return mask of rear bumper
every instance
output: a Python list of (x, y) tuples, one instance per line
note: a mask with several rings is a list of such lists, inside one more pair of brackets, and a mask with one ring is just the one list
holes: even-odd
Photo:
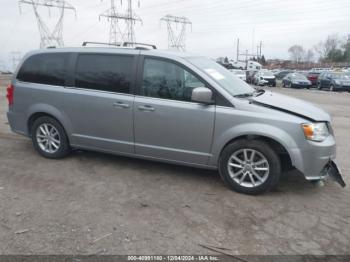
[(28, 133), (28, 129), (26, 124), (26, 120), (23, 114), (19, 114), (11, 111), (8, 111), (7, 114), (8, 121), (11, 129), (13, 132), (27, 136), (29, 135)]
[(307, 79), (312, 83), (310, 84), (314, 86), (317, 85), (317, 79)]
[(291, 87), (294, 88), (309, 88), (313, 85), (303, 84), (292, 84)]

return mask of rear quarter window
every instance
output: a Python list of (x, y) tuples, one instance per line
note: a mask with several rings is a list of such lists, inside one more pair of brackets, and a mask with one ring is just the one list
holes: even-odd
[(31, 56), (25, 60), (18, 73), (17, 78), (20, 81), (26, 82), (43, 84), (60, 86), (64, 86), (65, 82), (65, 78), (68, 58), (68, 53), (52, 53), (50, 54), (38, 54)]

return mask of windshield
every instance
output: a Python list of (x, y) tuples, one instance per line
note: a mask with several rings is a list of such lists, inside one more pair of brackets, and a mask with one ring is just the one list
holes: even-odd
[(242, 94), (253, 93), (255, 89), (254, 89), (242, 80), (237, 77), (224, 67), (209, 59), (204, 57), (189, 57), (188, 61), (205, 73), (212, 79), (218, 83), (227, 91), (233, 96), (241, 95)]

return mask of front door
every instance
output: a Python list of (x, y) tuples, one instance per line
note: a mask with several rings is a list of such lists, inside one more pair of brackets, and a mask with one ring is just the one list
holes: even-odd
[(192, 90), (196, 87), (202, 87), (206, 85), (188, 70), (177, 64), (168, 60), (163, 60), (145, 57), (143, 66), (142, 80), (140, 84), (139, 93), (135, 98), (134, 109), (135, 150), (137, 154), (155, 158), (205, 165), (209, 159), (211, 147), (214, 125), (215, 109), (215, 105), (208, 105), (192, 102), (191, 99)]

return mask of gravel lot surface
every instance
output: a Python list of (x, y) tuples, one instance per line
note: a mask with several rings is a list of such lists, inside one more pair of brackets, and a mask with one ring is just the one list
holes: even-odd
[[(224, 186), (216, 172), (145, 161), (91, 152), (76, 152), (62, 160), (50, 160), (40, 157), (33, 149), (30, 140), (10, 132), (6, 117), (7, 103), (5, 96), (6, 79), (0, 79), (0, 254), (209, 254), (217, 253), (204, 247), (226, 248), (224, 252), (230, 254), (350, 254), (350, 186), (344, 189), (329, 180), (321, 188), (307, 182), (296, 172), (285, 173), (277, 190), (264, 195), (255, 197), (238, 194), (229, 190)], [(350, 94), (311, 90), (297, 90), (273, 88), (273, 90), (310, 101), (319, 105), (331, 113), (338, 146), (338, 161), (342, 169), (345, 181), (350, 185)]]

